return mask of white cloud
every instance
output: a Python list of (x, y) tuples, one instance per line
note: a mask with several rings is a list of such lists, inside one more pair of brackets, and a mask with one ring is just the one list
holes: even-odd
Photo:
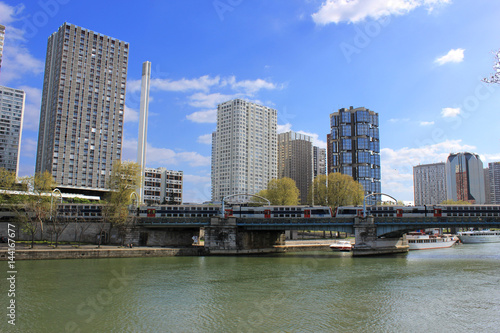
[(138, 122), (139, 118), (139, 111), (136, 110), (127, 106), (125, 106), (124, 115), (124, 122), (127, 123), (131, 123)]
[(436, 144), (413, 148), (405, 147), (397, 150), (386, 148), (381, 149), (382, 179), (382, 191), (402, 200), (411, 200), (413, 197), (413, 167), (422, 164), (444, 162), (450, 153), (454, 152), (469, 151), (474, 151), (477, 147), (469, 145), (462, 144), (461, 140), (447, 140)]
[(212, 110), (198, 111), (193, 113), (186, 116), (187, 119), (197, 123), (216, 123), (217, 119), (217, 109), (210, 109)]
[(278, 134), (287, 132), (291, 130), (292, 125), (293, 124), (287, 123), (283, 125), (277, 125), (277, 132)]
[(273, 90), (279, 87), (275, 84), (262, 79), (250, 80), (236, 81), (235, 75), (230, 77), (223, 80), (221, 84), (222, 86), (229, 85), (232, 89), (237, 90), (244, 90), (245, 94), (250, 96), (262, 89)]
[(23, 90), (24, 90), (26, 94), (25, 107), (23, 119), (23, 129), (28, 130), (37, 131), (39, 128), (39, 123), (41, 103), (41, 99), (42, 93), (41, 89), (36, 88), (27, 86), (21, 86), (17, 88)]
[(433, 61), (439, 65), (442, 65), (448, 63), (458, 63), (463, 61), (464, 57), (464, 53), (465, 49), (464, 49), (458, 48), (460, 49), (454, 49), (450, 50), (447, 54), (435, 59), (437, 60)]
[(199, 92), (194, 94), (189, 97), (190, 101), (189, 100), (188, 104), (194, 107), (205, 108), (212, 108), (216, 107), (220, 103), (228, 101), (241, 96), (237, 94), (235, 95), (227, 95), (219, 93), (215, 93), (209, 94)]
[(37, 140), (31, 138), (27, 138), (23, 137), (22, 139), (21, 148), (21, 154), (24, 156), (31, 156), (31, 158), (35, 152), (36, 154), (37, 146)]
[(429, 11), (433, 10), (434, 6), (450, 3), (452, 0), (392, 0), (390, 1), (384, 0), (326, 0), (318, 11), (311, 16), (316, 24), (323, 25), (333, 23), (337, 24), (341, 22), (356, 23), (364, 20), (368, 18), (377, 19), (392, 15), (404, 15), (421, 6), (426, 7)]
[(10, 40), (10, 43), (6, 43), (3, 50), (2, 65), (2, 71), (0, 75), (2, 84), (6, 84), (12, 81), (23, 77), (27, 74), (38, 75), (44, 72), (44, 62), (32, 56), (29, 51), (25, 46)]
[[(327, 144), (326, 141), (323, 141), (319, 139), (319, 135), (315, 133), (311, 133), (299, 130), (301, 131), (296, 132), (302, 134), (312, 137), (312, 142), (313, 146), (316, 146), (320, 148), (327, 148)], [(326, 138), (326, 135), (325, 136)]]
[[(190, 79), (183, 78), (179, 80), (164, 79), (156, 78), (152, 78), (150, 83), (152, 90), (169, 91), (183, 92), (193, 90), (209, 91), (210, 87), (218, 85), (220, 81), (220, 76), (212, 77), (205, 75), (198, 78)], [(129, 91), (132, 92), (140, 91), (141, 87), (141, 80), (130, 80), (127, 82)]]
[(444, 118), (455, 117), (459, 115), (461, 111), (461, 109), (459, 108), (451, 108), (447, 107), (449, 108), (443, 108), (441, 112), (441, 116)]
[(435, 122), (433, 121), (421, 121), (420, 124), (422, 126), (429, 126), (434, 125)]
[(400, 119), (398, 118), (393, 118), (389, 119), (389, 122), (394, 123), (405, 122), (407, 122), (411, 119), (407, 118)]
[(210, 133), (198, 137), (197, 142), (203, 144), (212, 144), (212, 134)]
[[(203, 166), (210, 166), (210, 157), (203, 156), (196, 152), (175, 152), (173, 149), (153, 147), (149, 142), (146, 149), (146, 156), (147, 166), (155, 167), (160, 166), (168, 168), (185, 163), (186, 163), (190, 166), (196, 167)], [(131, 139), (125, 139), (123, 146), (123, 159), (126, 160), (128, 159), (135, 160), (137, 152), (137, 140)]]
[(24, 10), (24, 4), (19, 4), (18, 6), (14, 7), (8, 5), (3, 2), (0, 2), (0, 20), (1, 24), (6, 25), (10, 24), (11, 23), (17, 19), (14, 17)]

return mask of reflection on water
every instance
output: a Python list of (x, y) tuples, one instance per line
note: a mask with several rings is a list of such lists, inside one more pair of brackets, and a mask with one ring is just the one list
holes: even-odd
[[(36, 261), (18, 261), (18, 276), (16, 297), (18, 320), (14, 331), (4, 320), (0, 325), (1, 331), (26, 332), (330, 332), (346, 331), (383, 332), (432, 332), (453, 331), (493, 332), (500, 327), (500, 244), (456, 245), (448, 249), (413, 251), (406, 255), (369, 258), (352, 258), (349, 254), (328, 252), (286, 254), (277, 256), (219, 257), (186, 257)], [(2, 304), (7, 304), (6, 293), (1, 293)]]

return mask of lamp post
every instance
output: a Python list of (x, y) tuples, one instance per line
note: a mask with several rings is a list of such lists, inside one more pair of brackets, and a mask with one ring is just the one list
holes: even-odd
[(56, 193), (57, 192), (60, 196), (61, 204), (62, 202), (62, 194), (59, 189), (55, 188), (57, 189), (54, 189), (51, 193), (51, 198), (50, 215), (50, 220), (52, 220), (53, 198), (54, 193)]
[(396, 203), (397, 205), (397, 200), (393, 197), (387, 194), (383, 193), (372, 193), (367, 195), (366, 195), (363, 200), (363, 218), (367, 217), (366, 216), (366, 198), (367, 198), (374, 195), (384, 195), (394, 200)]

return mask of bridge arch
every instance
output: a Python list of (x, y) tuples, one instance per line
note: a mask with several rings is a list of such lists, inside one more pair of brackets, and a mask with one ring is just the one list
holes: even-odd
[(253, 194), (245, 193), (241, 193), (243, 194), (234, 194), (227, 196), (223, 197), (222, 202), (221, 216), (223, 219), (225, 212), (225, 200), (229, 198), (243, 195), (244, 196), (250, 196), (259, 198), (264, 200), (267, 201), (269, 207), (271, 203), (270, 202), (267, 198)]

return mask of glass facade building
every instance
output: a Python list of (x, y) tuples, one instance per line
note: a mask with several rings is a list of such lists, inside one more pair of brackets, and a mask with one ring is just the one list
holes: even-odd
[[(362, 185), (366, 195), (381, 192), (381, 174), (380, 155), (379, 126), (378, 113), (370, 110), (363, 107), (357, 108), (350, 107), (349, 109), (343, 108), (334, 113), (330, 114), (330, 118), (331, 132), (327, 138), (328, 150), (328, 173), (337, 172), (351, 176)], [(376, 195), (367, 198), (367, 204), (374, 204), (381, 201), (381, 195)]]
[(472, 153), (464, 152), (464, 153), (449, 154), (446, 163), (446, 176), (447, 200), (460, 201), (467, 201), (476, 204), (483, 204), (486, 202), (485, 197), (485, 189), (483, 164), (478, 155)]

